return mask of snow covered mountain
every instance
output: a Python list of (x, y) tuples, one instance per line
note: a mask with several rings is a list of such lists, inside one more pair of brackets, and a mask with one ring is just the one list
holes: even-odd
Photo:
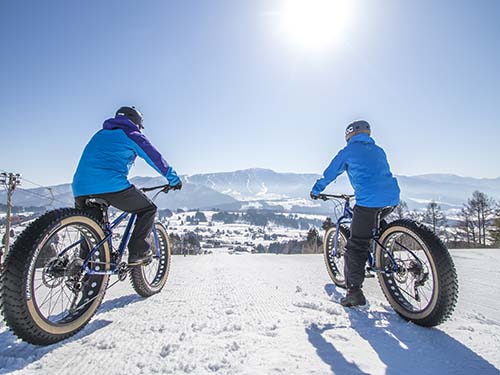
[(490, 179), (482, 179), (458, 176), (450, 174), (426, 174), (428, 175), (410, 176), (398, 176), (398, 180), (401, 187), (403, 198), (407, 201), (410, 206), (417, 206), (426, 205), (430, 200), (434, 200), (440, 204), (444, 208), (451, 208), (463, 205), (476, 189), (487, 194), (496, 200), (500, 200), (500, 178)]
[[(239, 208), (238, 201), (230, 196), (225, 194), (220, 193), (210, 188), (200, 185), (185, 183), (181, 191), (172, 192), (168, 194), (160, 194), (156, 202), (159, 208), (196, 208), (205, 209), (229, 206), (236, 204), (235, 209)], [(74, 202), (72, 193), (71, 184), (64, 184), (48, 188), (22, 189), (17, 189), (13, 196), (13, 203), (15, 206), (32, 207), (30, 206), (38, 207), (42, 206), (49, 207), (64, 207), (73, 206)], [(162, 177), (133, 177), (130, 182), (139, 187), (147, 187), (165, 184), (165, 179)], [(0, 201), (5, 201), (5, 192), (0, 192)]]
[[(263, 205), (279, 205), (287, 209), (302, 207), (310, 209), (319, 209), (324, 207), (311, 202), (308, 198), (311, 187), (320, 174), (312, 174), (278, 173), (267, 169), (248, 169), (227, 173), (219, 173), (195, 175), (188, 178), (190, 182), (199, 185), (203, 185), (241, 201), (251, 201), (258, 202)], [(417, 176), (397, 176), (402, 192), (402, 197), (408, 204), (410, 208), (420, 208), (424, 207), (433, 200), (439, 203), (443, 209), (457, 208), (467, 201), (475, 190), (481, 191), (497, 200), (500, 200), (500, 178), (492, 179), (483, 179), (464, 177), (448, 174), (429, 174)], [(352, 189), (346, 176), (342, 175), (327, 190), (332, 193), (351, 193)]]
[(255, 169), (238, 170), (234, 172), (203, 174), (194, 175), (186, 179), (191, 183), (206, 186), (220, 192), (231, 196), (236, 199), (244, 201), (255, 200), (273, 200), (287, 198), (293, 198), (304, 197), (304, 193), (308, 193), (312, 183), (320, 176), (315, 174), (306, 174), (278, 173), (268, 169), (253, 168)]
[[(278, 173), (268, 169), (255, 168), (230, 172), (203, 174), (182, 177), (184, 181), (184, 187), (182, 191), (159, 196), (157, 203), (160, 208), (194, 208), (207, 209), (216, 208), (230, 210), (236, 210), (254, 207), (307, 213), (326, 213), (332, 210), (331, 204), (309, 200), (309, 191), (319, 174)], [(467, 201), (475, 190), (481, 191), (500, 201), (500, 178), (492, 179), (478, 179), (446, 174), (429, 174), (417, 176), (398, 176), (402, 192), (402, 198), (407, 201), (410, 208), (422, 208), (433, 199), (445, 209), (457, 208)], [(25, 206), (71, 206), (73, 202), (70, 183), (51, 187), (51, 191), (45, 188), (25, 189), (17, 189), (13, 198), (14, 205)], [(328, 188), (329, 193), (348, 193), (352, 191), (346, 176), (344, 175)], [(151, 186), (163, 184), (165, 180), (161, 177), (133, 177), (132, 182), (137, 186)], [(0, 195), (1, 202), (6, 199), (3, 191)]]

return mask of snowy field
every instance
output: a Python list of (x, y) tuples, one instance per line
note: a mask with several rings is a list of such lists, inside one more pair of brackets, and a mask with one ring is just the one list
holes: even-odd
[(37, 347), (18, 341), (0, 321), (0, 373), (45, 374), (211, 374), (473, 374), (500, 374), (500, 294), (498, 290), (500, 250), (455, 250), (453, 254), (460, 278), (460, 294), (458, 308), (450, 321), (435, 329), (422, 328), (406, 322), (393, 312), (381, 293), (375, 278), (367, 280), (365, 290), (370, 303), (368, 307), (356, 310), (343, 309), (337, 302), (341, 295), (328, 278), (321, 255), (237, 255), (217, 254), (201, 256), (174, 257), (169, 281), (161, 294), (145, 299), (136, 296), (127, 280), (111, 289), (97, 314), (86, 328), (76, 336), (64, 342), (48, 347)]

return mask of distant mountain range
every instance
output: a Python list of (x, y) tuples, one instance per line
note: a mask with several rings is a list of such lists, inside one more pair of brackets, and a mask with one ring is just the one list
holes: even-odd
[[(202, 174), (182, 177), (184, 184), (182, 191), (174, 191), (167, 195), (161, 194), (156, 201), (159, 208), (186, 208), (238, 210), (254, 207), (301, 213), (329, 213), (333, 207), (328, 203), (309, 200), (309, 191), (319, 175), (313, 174), (280, 173), (267, 169), (247, 169), (233, 172)], [(484, 192), (496, 200), (500, 200), (500, 178), (492, 179), (478, 179), (446, 174), (429, 174), (416, 176), (397, 176), (402, 192), (402, 197), (408, 204), (410, 208), (423, 208), (432, 200), (436, 201), (446, 210), (458, 208), (477, 190)], [(23, 189), (16, 190), (13, 196), (13, 204), (19, 206), (72, 206), (73, 200), (70, 183), (50, 187), (51, 193), (47, 188)], [(348, 193), (352, 191), (346, 176), (344, 175), (328, 188), (329, 193)], [(164, 177), (134, 177), (131, 181), (137, 186), (153, 186), (165, 183)], [(5, 202), (5, 192), (0, 192), (0, 200)]]

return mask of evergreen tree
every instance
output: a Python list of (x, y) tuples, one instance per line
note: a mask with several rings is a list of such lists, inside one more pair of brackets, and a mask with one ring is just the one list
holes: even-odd
[(310, 228), (307, 234), (307, 236), (306, 243), (310, 253), (317, 253), (320, 248), (320, 246), (321, 242), (318, 230), (316, 228), (312, 227), (313, 228)]
[(171, 253), (175, 255), (176, 254), (182, 254), (182, 241), (179, 235), (174, 233), (170, 233), (169, 236), (169, 240), (171, 248)]
[(491, 240), (494, 246), (499, 247), (500, 247), (500, 217), (496, 217), (493, 221), (491, 230), (490, 231)]
[(186, 233), (183, 240), (183, 244), (189, 251), (189, 253), (194, 254), (198, 253), (201, 248), (200, 238), (201, 240), (201, 238), (197, 233), (193, 232), (190, 232)]
[(169, 209), (162, 209), (158, 211), (158, 215), (160, 220), (165, 218), (169, 218), (173, 216), (173, 212)]
[(198, 221), (199, 222), (207, 222), (207, 219), (204, 213), (200, 211), (197, 211), (195, 214), (194, 219)]
[(497, 207), (496, 207), (494, 215), (494, 219), (492, 221), (491, 226), (489, 232), (491, 241), (494, 247), (500, 247), (500, 203), (497, 203)]
[(261, 244), (258, 244), (255, 249), (257, 253), (265, 253), (266, 251), (265, 247)]

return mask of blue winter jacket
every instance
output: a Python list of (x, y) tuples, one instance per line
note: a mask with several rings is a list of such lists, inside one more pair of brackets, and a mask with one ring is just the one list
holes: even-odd
[(352, 137), (345, 148), (340, 151), (332, 161), (325, 171), (322, 178), (318, 179), (311, 192), (316, 195), (320, 194), (325, 188), (341, 174), (346, 171), (355, 192), (356, 204), (365, 207), (377, 208), (398, 205), (400, 200), (400, 190), (396, 179), (392, 174), (384, 150), (375, 144), (375, 142), (368, 134), (359, 134)]
[(128, 173), (138, 155), (159, 173), (166, 177), (176, 173), (168, 165), (159, 152), (139, 130), (136, 125), (125, 116), (119, 116), (106, 120), (103, 125), (103, 129), (97, 132), (91, 139), (85, 148), (73, 178), (72, 188), (74, 197), (115, 192), (127, 189), (131, 184), (128, 180)]

